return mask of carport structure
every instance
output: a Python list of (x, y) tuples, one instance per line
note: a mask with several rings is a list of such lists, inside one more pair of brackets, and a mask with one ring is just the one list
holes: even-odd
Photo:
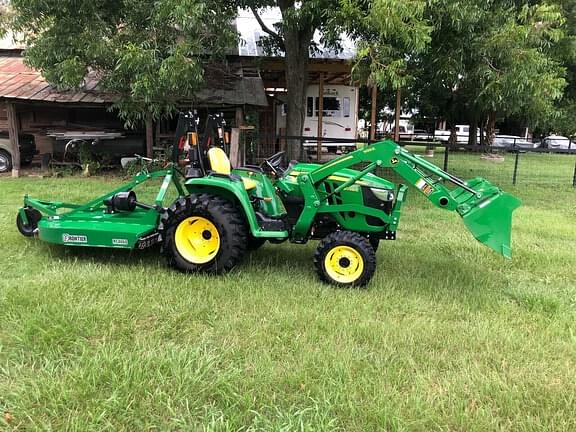
[[(23, 133), (33, 134), (40, 153), (52, 153), (52, 140), (48, 135), (47, 131), (83, 130), (96, 132), (125, 130), (123, 122), (110, 108), (118, 96), (102, 90), (99, 85), (100, 79), (96, 73), (89, 73), (81, 88), (73, 90), (60, 90), (49, 84), (39, 72), (26, 66), (20, 52), (0, 54), (0, 131), (8, 132), (11, 144), (13, 168), (12, 175), (18, 178), (20, 166), (19, 135)], [(232, 60), (219, 65), (208, 65), (205, 88), (198, 91), (193, 100), (185, 100), (177, 102), (183, 109), (198, 108), (232, 111), (238, 123), (242, 121), (242, 111), (245, 106), (267, 107), (268, 105), (263, 83), (257, 71), (243, 67), (241, 63)], [(159, 126), (149, 118), (144, 123), (141, 131), (145, 138), (147, 156), (152, 157), (154, 142), (159, 138)]]

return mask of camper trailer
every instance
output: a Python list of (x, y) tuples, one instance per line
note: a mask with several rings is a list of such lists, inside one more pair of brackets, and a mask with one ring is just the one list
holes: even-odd
[[(322, 138), (346, 139), (353, 140), (357, 138), (357, 112), (359, 92), (357, 87), (342, 85), (324, 85), (322, 129)], [(303, 131), (303, 137), (318, 137), (319, 105), (319, 85), (308, 85), (305, 104), (306, 112)], [(323, 143), (323, 150), (330, 152), (340, 152), (355, 149), (355, 143), (351, 141), (347, 143), (341, 143), (327, 142)], [(277, 112), (277, 134), (286, 126), (286, 105), (284, 104)], [(317, 146), (316, 140), (305, 141), (304, 146), (311, 149)]]

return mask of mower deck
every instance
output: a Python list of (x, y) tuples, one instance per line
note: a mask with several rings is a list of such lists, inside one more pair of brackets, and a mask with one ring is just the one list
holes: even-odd
[(71, 216), (55, 216), (42, 219), (38, 224), (38, 235), (39, 239), (50, 243), (66, 245), (115, 248), (133, 249), (140, 239), (156, 231), (157, 215), (149, 215), (150, 211), (142, 210), (127, 214), (120, 213), (114, 215), (100, 214), (93, 212), (89, 214), (75, 214)]

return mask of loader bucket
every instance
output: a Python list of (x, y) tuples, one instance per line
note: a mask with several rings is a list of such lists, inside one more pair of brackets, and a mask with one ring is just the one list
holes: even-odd
[(451, 193), (460, 204), (457, 210), (462, 217), (467, 228), (477, 240), (510, 260), (512, 254), (511, 247), (511, 238), (512, 216), (513, 211), (521, 205), (521, 201), (512, 195), (502, 191), (485, 180), (478, 178), (466, 183), (477, 192), (476, 196), (459, 188)]

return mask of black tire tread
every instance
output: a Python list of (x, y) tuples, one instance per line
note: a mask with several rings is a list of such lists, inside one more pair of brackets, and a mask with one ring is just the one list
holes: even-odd
[[(167, 258), (170, 265), (183, 272), (204, 272), (220, 274), (229, 271), (239, 263), (245, 255), (246, 247), (247, 229), (242, 215), (232, 203), (220, 197), (208, 194), (192, 194), (185, 197), (180, 198), (173, 203), (161, 217), (158, 228), (161, 238), (162, 252)], [(176, 228), (181, 221), (196, 214), (208, 217), (216, 225), (223, 243), (217, 256), (211, 261), (205, 264), (195, 264), (188, 262), (179, 256), (174, 244), (174, 235)]]
[[(376, 268), (376, 257), (374, 249), (367, 238), (358, 233), (350, 231), (336, 231), (325, 237), (319, 244), (314, 255), (314, 265), (321, 280), (327, 283), (347, 287), (364, 287), (372, 278)], [(353, 247), (360, 252), (364, 260), (364, 270), (360, 278), (352, 283), (348, 284), (339, 283), (328, 276), (324, 268), (324, 262), (326, 254), (332, 249), (339, 245), (345, 245)]]

